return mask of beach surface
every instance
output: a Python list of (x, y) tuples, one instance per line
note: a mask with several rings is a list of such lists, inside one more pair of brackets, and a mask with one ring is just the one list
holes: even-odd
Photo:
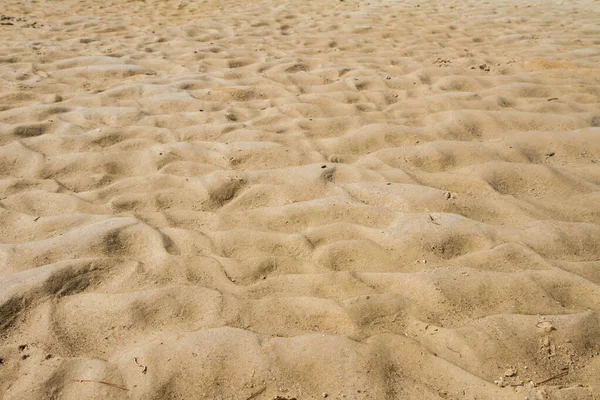
[(370, 399), (600, 399), (600, 2), (591, 0), (555, 1), (225, 0), (2, 0), (0, 35), (0, 400), (57, 399), (239, 399), (243, 400)]

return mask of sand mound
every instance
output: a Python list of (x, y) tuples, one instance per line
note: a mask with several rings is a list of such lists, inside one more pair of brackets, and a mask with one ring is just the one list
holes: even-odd
[(3, 0), (0, 38), (0, 399), (428, 399), (594, 399), (600, 392), (600, 3), (592, 0), (540, 2), (526, 1), (309, 0), (300, 2), (196, 0)]

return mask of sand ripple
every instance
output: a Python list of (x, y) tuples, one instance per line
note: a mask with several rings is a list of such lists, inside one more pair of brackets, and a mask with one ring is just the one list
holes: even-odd
[(86, 0), (42, 1), (4, 0), (0, 40), (0, 399), (439, 399), (592, 399), (600, 393), (600, 31), (600, 4), (591, 0), (558, 1), (356, 1)]

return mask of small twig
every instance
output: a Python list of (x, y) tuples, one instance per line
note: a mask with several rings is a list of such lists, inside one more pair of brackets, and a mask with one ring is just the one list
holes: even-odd
[(233, 283), (235, 283), (236, 279), (231, 277), (223, 267), (223, 272), (227, 279), (231, 281)]
[(117, 384), (109, 382), (97, 380), (81, 379), (71, 379), (72, 381), (81, 383), (85, 382), (98, 383), (106, 385), (117, 388), (123, 390), (128, 391), (128, 389), (124, 386)]
[(137, 357), (134, 357), (134, 361), (138, 367), (142, 368), (142, 374), (146, 374), (147, 370), (147, 366), (140, 363), (138, 361)]
[(550, 98), (546, 101), (551, 101), (558, 100), (558, 98), (554, 97), (552, 98)]
[(40, 216), (37, 216), (33, 221), (35, 222), (39, 220), (40, 218)]
[(566, 375), (569, 373), (569, 370), (565, 370), (551, 377), (539, 382), (535, 383), (535, 387), (536, 386), (546, 383), (550, 381)]
[(433, 217), (430, 213), (429, 216), (430, 222), (436, 225), (440, 225), (439, 224)]
[(253, 399), (262, 393), (266, 390), (266, 387), (267, 386), (263, 387), (259, 390), (250, 395), (246, 400), (251, 400)]

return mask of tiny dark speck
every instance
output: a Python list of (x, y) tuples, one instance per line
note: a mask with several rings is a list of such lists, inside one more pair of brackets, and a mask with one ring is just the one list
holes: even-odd
[(321, 167), (322, 169), (326, 168), (326, 165), (322, 165)]

